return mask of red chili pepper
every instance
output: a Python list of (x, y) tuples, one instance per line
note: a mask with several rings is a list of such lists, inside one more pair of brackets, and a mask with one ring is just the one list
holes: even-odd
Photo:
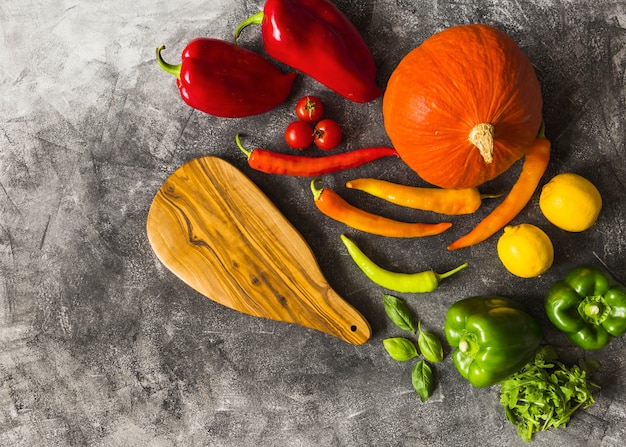
[(248, 158), (249, 166), (256, 170), (270, 174), (282, 174), (306, 177), (318, 176), (357, 167), (381, 158), (391, 156), (399, 156), (393, 147), (381, 146), (357, 149), (352, 151), (316, 157), (280, 153), (258, 148), (251, 151), (244, 148), (240, 140), (239, 133), (235, 137), (238, 146)]
[(430, 236), (440, 234), (452, 226), (450, 222), (444, 222), (435, 224), (404, 222), (395, 220), (371, 213), (356, 207), (349, 203), (333, 190), (325, 188), (316, 188), (315, 184), (316, 180), (312, 180), (310, 187), (313, 193), (315, 205), (322, 213), (331, 218), (347, 225), (352, 228), (369, 233), (382, 236), (408, 238)]
[(235, 31), (236, 40), (243, 29), (252, 24), (260, 24), (262, 28), (262, 36), (265, 49), (270, 56), (310, 76), (347, 99), (360, 103), (368, 102), (380, 96), (382, 92), (376, 84), (376, 66), (372, 55), (362, 36), (350, 21), (334, 4), (327, 0), (267, 0), (263, 11), (252, 16), (241, 23)]
[(226, 41), (209, 38), (196, 38), (188, 43), (182, 54), (182, 64), (172, 65), (163, 61), (160, 53), (166, 46), (158, 47), (156, 51), (157, 62), (162, 69), (176, 77), (181, 96), (189, 106), (214, 116), (230, 118), (244, 117), (264, 113), (276, 107), (285, 101), (289, 94), (296, 75), (295, 73), (284, 73), (268, 60), (256, 53)]

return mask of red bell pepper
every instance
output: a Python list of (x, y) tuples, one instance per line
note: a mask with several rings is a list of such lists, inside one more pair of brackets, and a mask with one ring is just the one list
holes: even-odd
[(350, 100), (360, 103), (368, 102), (380, 96), (382, 92), (376, 84), (376, 68), (372, 54), (359, 32), (346, 16), (329, 0), (267, 0), (262, 11), (248, 18), (239, 25), (234, 33), (236, 40), (244, 28), (252, 24), (260, 24), (264, 46), (269, 56), (310, 76), (333, 91)]
[(295, 73), (284, 73), (268, 60), (256, 53), (229, 42), (221, 40), (201, 37), (191, 40), (183, 51), (181, 64), (173, 65), (166, 63), (160, 55), (165, 46), (157, 48), (156, 55), (159, 66), (167, 72), (176, 76), (181, 96), (189, 106), (214, 116), (230, 118), (244, 117), (264, 113), (276, 107), (285, 101), (289, 94), (296, 75)]

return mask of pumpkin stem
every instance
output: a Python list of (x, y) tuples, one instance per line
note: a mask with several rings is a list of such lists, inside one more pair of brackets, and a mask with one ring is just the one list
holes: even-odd
[(471, 130), (468, 139), (473, 145), (477, 147), (486, 164), (493, 163), (494, 145), (493, 143), (495, 130), (493, 124), (487, 123), (481, 123), (474, 126)]

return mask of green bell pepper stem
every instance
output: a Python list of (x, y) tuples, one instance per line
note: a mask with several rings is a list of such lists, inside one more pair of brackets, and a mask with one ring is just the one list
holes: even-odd
[(600, 349), (607, 345), (612, 338), (626, 333), (626, 289), (619, 285), (615, 285), (611, 277), (604, 271), (594, 267), (586, 266), (580, 266), (570, 271), (564, 280), (559, 281), (552, 285), (547, 294), (545, 304), (546, 313), (551, 322), (569, 338), (573, 343), (586, 350), (595, 350)]

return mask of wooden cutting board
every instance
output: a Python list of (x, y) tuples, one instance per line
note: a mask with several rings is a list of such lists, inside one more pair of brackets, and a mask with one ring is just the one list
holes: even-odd
[(236, 167), (218, 157), (206, 156), (188, 162), (176, 170), (159, 189), (150, 208), (147, 221), (147, 233), (150, 244), (160, 261), (183, 281), (201, 294), (232, 309), (254, 316), (300, 325), (332, 335), (352, 344), (363, 344), (370, 338), (371, 330), (368, 321), (332, 289), (323, 276), (309, 246), (300, 234), (256, 185)]

